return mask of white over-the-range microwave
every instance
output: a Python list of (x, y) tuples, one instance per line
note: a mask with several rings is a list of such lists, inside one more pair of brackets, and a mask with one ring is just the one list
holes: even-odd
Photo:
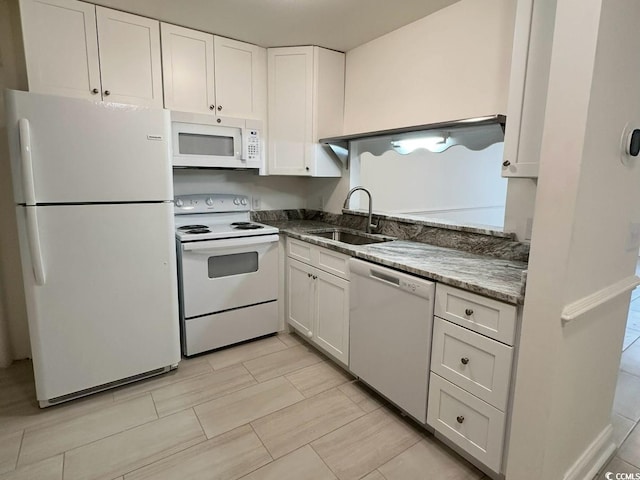
[(262, 148), (261, 137), (262, 123), (258, 120), (213, 117), (208, 115), (192, 113), (171, 111), (171, 118), (173, 161), (173, 167), (228, 168), (233, 169), (260, 168), (262, 164)]

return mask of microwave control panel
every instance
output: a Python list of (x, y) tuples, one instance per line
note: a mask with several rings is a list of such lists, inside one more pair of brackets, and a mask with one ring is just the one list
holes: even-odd
[(247, 129), (245, 139), (245, 159), (249, 161), (256, 160), (260, 160), (260, 136), (258, 130), (253, 130)]

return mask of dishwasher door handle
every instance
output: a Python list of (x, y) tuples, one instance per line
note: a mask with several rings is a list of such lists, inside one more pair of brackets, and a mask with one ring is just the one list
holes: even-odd
[(369, 272), (370, 277), (379, 281), (398, 287), (400, 287), (400, 278), (378, 270), (370, 269), (370, 274)]

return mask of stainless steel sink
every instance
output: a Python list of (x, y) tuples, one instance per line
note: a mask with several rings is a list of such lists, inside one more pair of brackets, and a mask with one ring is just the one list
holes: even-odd
[(353, 245), (363, 245), (386, 242), (395, 240), (395, 238), (378, 235), (368, 234), (354, 230), (338, 228), (318, 230), (308, 232), (308, 234), (336, 241)]

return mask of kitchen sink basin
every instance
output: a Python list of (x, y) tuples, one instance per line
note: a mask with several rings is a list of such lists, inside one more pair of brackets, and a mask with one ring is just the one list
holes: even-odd
[(317, 231), (308, 232), (309, 235), (320, 237), (336, 241), (353, 245), (363, 245), (386, 242), (395, 240), (396, 238), (370, 234), (353, 230), (337, 228), (331, 228), (333, 229), (315, 230)]

